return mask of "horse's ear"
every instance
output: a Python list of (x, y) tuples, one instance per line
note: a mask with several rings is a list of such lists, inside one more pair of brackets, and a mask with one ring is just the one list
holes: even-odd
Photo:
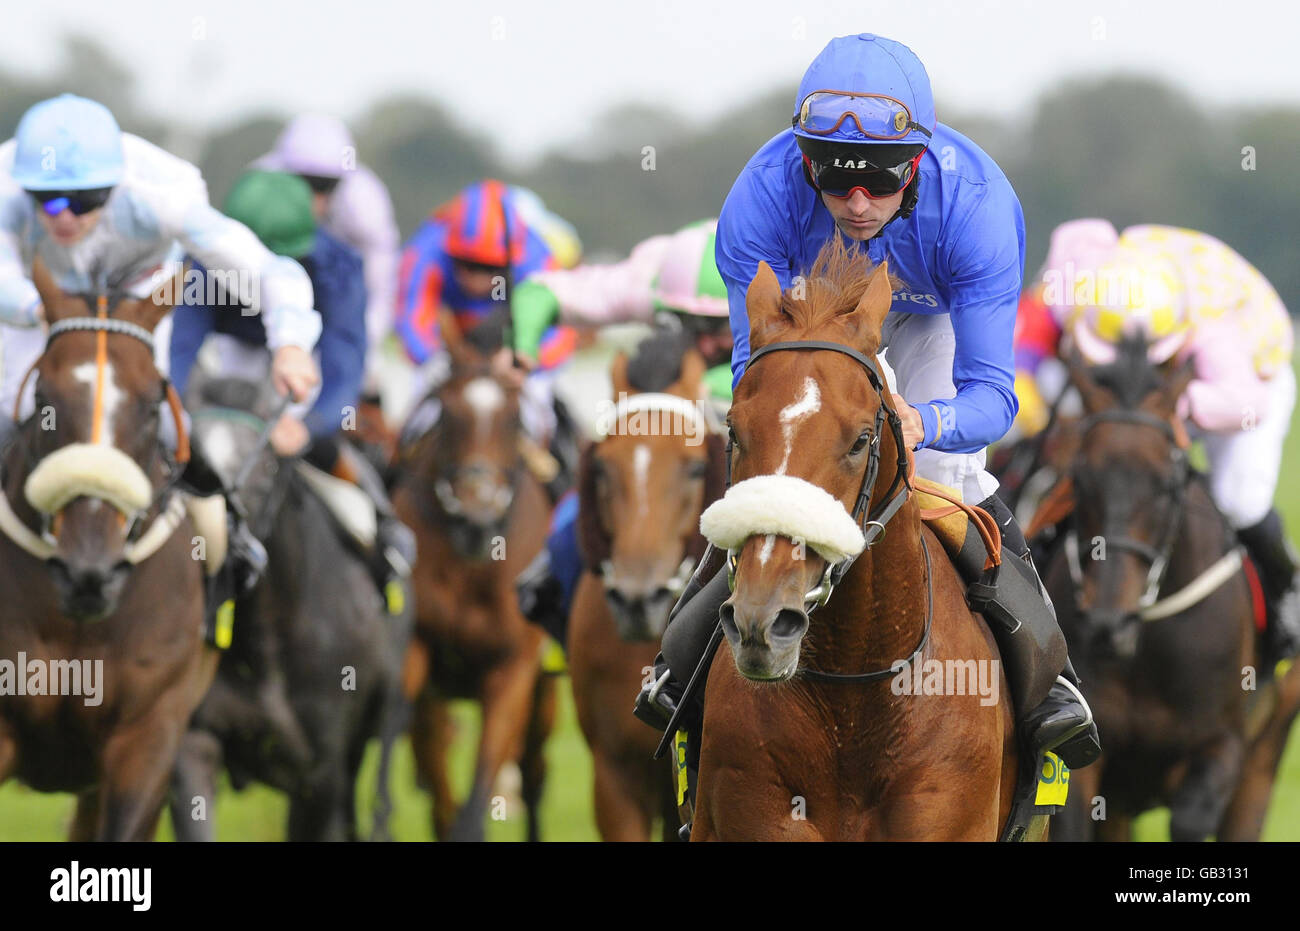
[(760, 261), (755, 275), (746, 291), (746, 308), (750, 326), (750, 337), (751, 349), (758, 348), (766, 341), (764, 337), (781, 320), (781, 291), (780, 284), (775, 273), (766, 261)]
[(892, 305), (892, 285), (890, 279), (887, 260), (880, 262), (873, 271), (863, 294), (851, 315), (856, 325), (856, 334), (859, 349), (868, 353), (875, 353), (880, 347), (883, 323)]
[(52, 323), (66, 316), (74, 316), (82, 310), (64, 309), (68, 302), (65, 293), (57, 284), (42, 258), (38, 254), (32, 261), (31, 279), (39, 294), (44, 310), (44, 318), (47, 323)]
[(1093, 413), (1113, 406), (1114, 400), (1110, 393), (1096, 383), (1086, 362), (1077, 346), (1072, 345), (1063, 357), (1071, 381), (1079, 392), (1086, 412)]
[(624, 395), (630, 395), (636, 393), (628, 378), (629, 359), (625, 352), (619, 351), (616, 355), (611, 365), (610, 376), (612, 387), (612, 394), (615, 400)]
[(1166, 377), (1156, 395), (1155, 408), (1159, 415), (1172, 417), (1176, 413), (1179, 400), (1196, 376), (1195, 358), (1190, 355), (1180, 362), (1174, 363), (1167, 371)]
[(696, 350), (692, 348), (686, 350), (682, 357), (680, 373), (676, 381), (666, 389), (667, 393), (675, 394), (690, 400), (699, 400), (702, 396), (702, 383), (706, 370), (706, 366), (702, 355)]
[[(188, 265), (183, 264), (174, 275), (160, 283), (150, 295), (133, 303), (132, 308), (128, 313), (136, 323), (152, 332), (165, 316), (178, 306), (184, 303), (184, 289)], [(119, 316), (127, 315), (119, 311)]]
[(466, 340), (452, 312), (444, 307), (438, 315), (438, 331), (443, 345), (447, 350), (454, 368), (465, 368), (474, 366), (480, 362), (478, 355)]

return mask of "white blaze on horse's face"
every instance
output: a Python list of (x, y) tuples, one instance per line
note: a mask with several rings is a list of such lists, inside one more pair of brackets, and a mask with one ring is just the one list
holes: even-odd
[(506, 400), (505, 393), (496, 380), (487, 376), (479, 376), (468, 382), (462, 395), (474, 412), (479, 430), (484, 436), (489, 434), (492, 417), (504, 407)]
[[(103, 380), (103, 397), (102, 410), (103, 420), (101, 437), (106, 444), (112, 445), (114, 437), (113, 422), (117, 408), (126, 395), (117, 384), (115, 370), (112, 362), (106, 360), (104, 365)], [(91, 400), (92, 410), (94, 403), (94, 394), (96, 390), (97, 367), (94, 361), (88, 361), (76, 366), (72, 371), (73, 377), (87, 387)]]
[(796, 400), (782, 409), (779, 415), (784, 441), (783, 459), (774, 474), (784, 475), (793, 449), (795, 431), (798, 425), (820, 409), (821, 405), (820, 391), (817, 382), (809, 375), (805, 380), (800, 394)]
[(650, 508), (648, 482), (651, 460), (651, 451), (648, 445), (643, 442), (635, 446), (633, 459), (635, 478), (634, 487), (637, 500), (638, 514), (649, 516)]

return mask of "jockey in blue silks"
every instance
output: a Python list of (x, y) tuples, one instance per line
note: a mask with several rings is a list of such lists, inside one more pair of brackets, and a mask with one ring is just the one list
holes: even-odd
[[(901, 43), (867, 34), (832, 39), (804, 74), (790, 127), (769, 140), (742, 169), (722, 208), (716, 238), (716, 262), (727, 287), (733, 334), (732, 377), (739, 383), (749, 357), (749, 325), (744, 297), (761, 261), (767, 262), (785, 289), (806, 269), (829, 239), (837, 235), (876, 264), (888, 258), (890, 271), (907, 284), (896, 293), (881, 335), (906, 443), (916, 451), (917, 474), (955, 489), (994, 515), (1002, 529), (1004, 545), (1022, 557), (1041, 594), (1024, 537), (1008, 507), (996, 496), (997, 482), (985, 469), (985, 447), (1005, 435), (1015, 415), (1013, 336), (1024, 263), (1024, 220), (1016, 194), (1002, 171), (976, 144), (937, 120), (928, 74), (915, 54)], [(638, 698), (637, 716), (662, 727), (676, 706), (728, 593), (723, 570), (710, 583), (697, 576), (679, 604), (664, 640), (678, 669), (659, 658), (654, 683)], [(1068, 659), (1044, 699), (1018, 710), (1022, 737), (1036, 751), (1053, 750), (1073, 768), (1093, 762), (1100, 750), (1095, 724)], [(1049, 661), (1032, 645), (1061, 637), (1046, 594), (1024, 606), (1013, 629), (992, 623), (1014, 693)], [(682, 720), (688, 731), (702, 723), (702, 707), (686, 708)], [(672, 639), (699, 646), (697, 651), (668, 648)]]

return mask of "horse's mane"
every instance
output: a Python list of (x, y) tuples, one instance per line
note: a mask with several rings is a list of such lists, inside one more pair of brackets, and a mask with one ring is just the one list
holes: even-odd
[(683, 358), (691, 343), (690, 338), (683, 332), (665, 329), (653, 333), (638, 344), (635, 353), (628, 362), (626, 374), (631, 387), (639, 391), (648, 392), (662, 391), (680, 378)]
[[(781, 295), (781, 308), (797, 328), (815, 331), (837, 316), (856, 307), (866, 290), (876, 266), (865, 254), (847, 248), (839, 234), (832, 236), (821, 249), (808, 269)], [(906, 286), (900, 279), (890, 274), (891, 291), (902, 289)]]
[(1143, 333), (1125, 335), (1117, 345), (1118, 355), (1113, 362), (1095, 367), (1092, 372), (1094, 382), (1114, 393), (1121, 407), (1127, 409), (1137, 408), (1145, 398), (1160, 387), (1164, 379), (1162, 371), (1148, 360), (1148, 343)]

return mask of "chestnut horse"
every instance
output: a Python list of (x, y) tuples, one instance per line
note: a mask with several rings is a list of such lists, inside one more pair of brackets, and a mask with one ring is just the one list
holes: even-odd
[[(177, 750), (192, 713), (213, 680), (219, 654), (203, 642), (204, 569), (192, 554), (194, 532), (181, 493), (171, 487), (189, 453), (177, 398), (154, 364), (152, 331), (171, 308), (162, 291), (146, 299), (104, 294), (90, 299), (61, 293), (38, 259), (32, 272), (51, 327), (46, 349), (34, 367), (36, 407), (5, 454), (0, 520), (0, 660), (16, 661), (21, 650), (27, 657), (25, 677), (33, 666), (49, 670), (40, 694), (14, 695), (11, 686), (0, 693), (0, 783), (12, 775), (41, 792), (73, 792), (78, 798), (70, 835), (73, 840), (150, 840), (154, 836)], [(180, 439), (173, 462), (159, 439), (160, 404), (169, 401)], [(86, 694), (98, 668), (98, 695)]]
[(1146, 343), (1140, 337), (1122, 342), (1114, 364), (1089, 369), (1076, 357), (1070, 360), (1071, 376), (1083, 399), (1085, 416), (1078, 429), (1083, 441), (1065, 479), (1075, 507), (1056, 535), (1044, 573), (1077, 669), (1087, 686), (1105, 749), (1095, 764), (1075, 774), (1065, 813), (1057, 819), (1055, 840), (1128, 840), (1133, 816), (1157, 805), (1170, 806), (1172, 840), (1258, 840), (1287, 731), (1300, 703), (1300, 669), (1293, 668), (1281, 683), (1248, 681), (1259, 661), (1251, 588), (1236, 535), (1215, 506), (1203, 477), (1188, 464), (1186, 434), (1175, 412), (1178, 400), (1194, 373), (1190, 365), (1157, 367), (1148, 363)]
[[(893, 286), (886, 267), (852, 255), (837, 237), (824, 247), (799, 291), (782, 292), (773, 270), (761, 262), (746, 296), (753, 352), (730, 409), (731, 488), (702, 518), (702, 529), (714, 545), (730, 550), (733, 592), (720, 613), (730, 650), (716, 652), (708, 675), (692, 840), (997, 840), (1012, 809), (1018, 758), (1011, 697), (994, 638), (984, 619), (966, 606), (966, 585), (927, 526), (911, 493), (900, 425), (876, 358)], [(975, 694), (915, 694), (897, 684), (936, 662), (984, 669), (998, 686), (993, 703)]]
[[(598, 828), (605, 841), (649, 841), (654, 818), (662, 817), (662, 839), (676, 842), (680, 825), (671, 769), (652, 759), (659, 737), (629, 713), (628, 695), (635, 695), (652, 668), (669, 612), (705, 547), (697, 525), (701, 510), (721, 495), (726, 475), (721, 438), (709, 432), (700, 405), (703, 357), (672, 336), (643, 341), (631, 368), (625, 355), (617, 355), (611, 373), (615, 400), (607, 436), (583, 453), (579, 469), (579, 539), (586, 569), (576, 589), (568, 630), (568, 660), (578, 720), (593, 754), (595, 814)], [(648, 416), (661, 429), (641, 430), (635, 418)]]
[[(418, 555), (411, 582), (415, 598), (415, 629), (404, 675), (406, 693), (415, 700), (411, 739), (420, 780), (433, 794), (433, 827), (440, 840), (482, 840), (491, 793), (502, 764), (519, 759), (530, 841), (538, 838), (537, 811), (545, 768), (542, 747), (554, 721), (554, 678), (541, 675), (542, 629), (523, 618), (513, 581), (543, 546), (550, 512), (547, 494), (521, 461), (522, 428), (518, 388), (490, 371), (487, 344), (477, 349), (446, 315), (440, 329), (452, 361), (450, 378), (437, 392), (441, 410), (437, 423), (399, 456), (392, 502), (397, 514), (416, 534)], [(446, 701), (455, 698), (474, 698), (482, 704), (482, 730), (469, 798), (457, 812), (447, 777), (447, 752), (453, 735)]]

